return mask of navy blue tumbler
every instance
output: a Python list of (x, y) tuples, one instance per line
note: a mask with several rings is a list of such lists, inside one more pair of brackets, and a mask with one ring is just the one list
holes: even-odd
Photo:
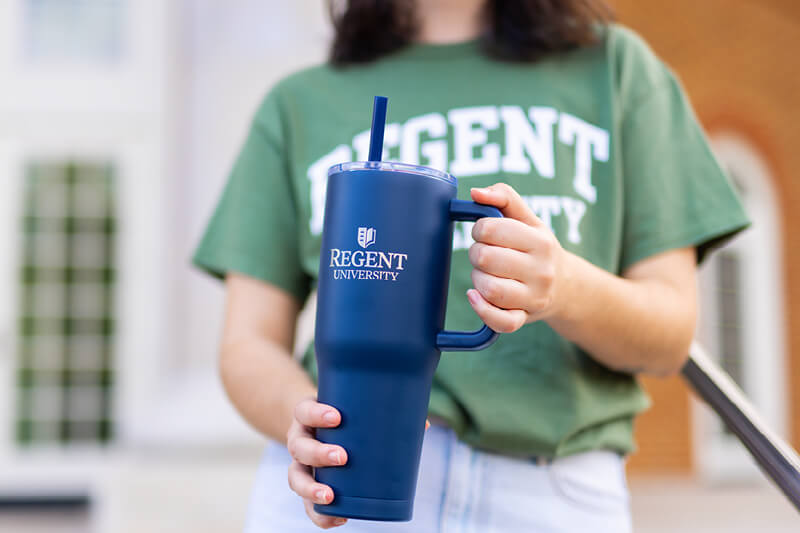
[(498, 335), (486, 326), (475, 332), (443, 332), (448, 286), (454, 221), (502, 216), (496, 208), (456, 199), (457, 185), (455, 177), (431, 168), (391, 162), (370, 161), (334, 165), (329, 171), (320, 263), (315, 343), (318, 370), (318, 401), (337, 407), (343, 417), (339, 427), (316, 430), (319, 441), (341, 445), (349, 453), (346, 466), (315, 468), (315, 479), (332, 487), (335, 496), (332, 504), (313, 506), (318, 513), (370, 520), (405, 521), (412, 518), (414, 496), (432, 379), (442, 351), (480, 350), (493, 342)]

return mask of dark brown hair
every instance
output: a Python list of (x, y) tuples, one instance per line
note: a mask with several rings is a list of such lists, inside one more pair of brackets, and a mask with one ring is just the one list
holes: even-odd
[[(567, 50), (597, 42), (600, 28), (614, 18), (612, 12), (603, 0), (485, 0), (484, 15), (487, 25), (481, 40), (483, 51), (490, 57), (506, 61), (532, 62), (549, 53)], [(413, 0), (329, 0), (335, 35), (330, 52), (330, 62), (338, 66), (369, 62), (401, 49), (411, 43), (417, 31), (417, 23)]]

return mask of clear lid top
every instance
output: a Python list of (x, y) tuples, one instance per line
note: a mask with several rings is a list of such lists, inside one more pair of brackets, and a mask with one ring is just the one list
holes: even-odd
[(350, 162), (337, 164), (330, 167), (328, 171), (328, 176), (338, 172), (347, 171), (370, 170), (398, 171), (417, 174), (428, 177), (441, 180), (451, 184), (457, 187), (457, 179), (453, 176), (445, 172), (429, 167), (389, 161), (368, 161), (364, 162)]

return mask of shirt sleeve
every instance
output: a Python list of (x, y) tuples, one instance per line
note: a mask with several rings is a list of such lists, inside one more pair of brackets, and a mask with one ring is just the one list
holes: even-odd
[(237, 272), (265, 281), (286, 291), (303, 303), (309, 292), (310, 278), (301, 267), (298, 237), (298, 214), (283, 146), (281, 141), (280, 112), (271, 94), (265, 100), (252, 123), (249, 133), (230, 174), (225, 188), (193, 258), (193, 264), (216, 277), (223, 278), (227, 272)]
[(704, 133), (678, 81), (664, 66), (665, 77), (642, 97), (623, 118), (621, 131), (624, 198), (623, 242), (620, 271), (645, 258), (667, 250), (691, 246), (696, 247), (698, 262), (702, 261), (710, 249), (719, 245), (747, 226), (749, 222), (736, 193), (711, 151)]

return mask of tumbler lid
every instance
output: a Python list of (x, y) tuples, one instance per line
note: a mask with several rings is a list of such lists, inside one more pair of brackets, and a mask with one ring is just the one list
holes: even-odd
[(395, 171), (417, 174), (443, 181), (457, 187), (457, 181), (456, 177), (448, 173), (429, 167), (390, 161), (363, 161), (359, 162), (349, 162), (337, 164), (330, 167), (328, 171), (328, 177), (335, 173), (346, 171), (370, 170)]

